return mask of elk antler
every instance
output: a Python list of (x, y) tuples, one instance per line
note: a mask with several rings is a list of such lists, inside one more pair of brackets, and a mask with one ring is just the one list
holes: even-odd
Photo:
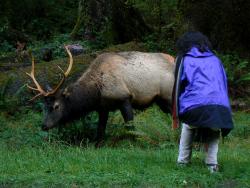
[(27, 86), (28, 88), (39, 92), (36, 96), (35, 96), (29, 101), (32, 101), (38, 97), (42, 95), (45, 96), (49, 96), (55, 94), (64, 82), (66, 77), (68, 76), (72, 68), (73, 62), (73, 58), (71, 53), (67, 46), (65, 46), (65, 48), (69, 56), (69, 64), (68, 68), (66, 72), (63, 71), (61, 67), (58, 66), (59, 69), (62, 73), (63, 78), (62, 79), (57, 86), (53, 90), (48, 92), (44, 91), (42, 87), (40, 86), (35, 77), (35, 65), (33, 56), (32, 58), (32, 68), (31, 73), (26, 73), (33, 81), (36, 86), (36, 88), (32, 87), (28, 85)]

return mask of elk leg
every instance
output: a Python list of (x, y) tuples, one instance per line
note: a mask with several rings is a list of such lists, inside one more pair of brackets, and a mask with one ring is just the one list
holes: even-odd
[(102, 144), (104, 140), (106, 126), (108, 118), (108, 116), (109, 112), (106, 110), (107, 111), (103, 110), (101, 111), (99, 111), (99, 121), (97, 130), (97, 134), (96, 141), (97, 141), (95, 146), (97, 147), (101, 147)]
[(171, 104), (169, 104), (169, 102), (164, 99), (163, 99), (159, 97), (159, 98), (156, 99), (156, 103), (161, 109), (164, 113), (171, 113)]
[(133, 111), (132, 106), (129, 100), (128, 99), (124, 101), (121, 106), (120, 110), (125, 122), (125, 123), (129, 121), (133, 120)]
[[(132, 106), (128, 98), (127, 100), (125, 100), (122, 104), (121, 108), (120, 109), (122, 115), (125, 122), (126, 123), (132, 120), (133, 120), (133, 111)], [(125, 125), (125, 129), (128, 130), (134, 130), (135, 127), (132, 125)]]

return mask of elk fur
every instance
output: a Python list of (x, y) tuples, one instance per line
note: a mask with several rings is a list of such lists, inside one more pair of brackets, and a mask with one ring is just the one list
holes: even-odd
[(171, 103), (172, 91), (174, 80), (174, 70), (175, 66), (173, 57), (167, 54), (159, 53), (146, 53), (133, 51), (131, 52), (109, 53), (101, 54), (93, 61), (89, 67), (77, 81), (64, 89), (63, 91), (57, 92), (55, 96), (48, 98), (51, 99), (47, 103), (47, 109), (55, 109), (55, 105), (61, 105), (60, 117), (53, 115), (54, 111), (48, 111), (44, 123), (44, 129), (48, 129), (54, 127), (55, 125), (79, 118), (89, 112), (96, 111), (99, 113), (99, 123), (97, 133), (97, 139), (98, 143), (103, 139), (109, 111), (119, 109), (123, 116), (125, 122), (133, 119), (132, 107), (146, 107), (155, 101), (166, 113), (169, 108)]

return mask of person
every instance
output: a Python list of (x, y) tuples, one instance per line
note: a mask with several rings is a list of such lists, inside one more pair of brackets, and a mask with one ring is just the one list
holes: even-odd
[(215, 172), (219, 170), (218, 167), (217, 154), (220, 135), (225, 136), (233, 129), (233, 125), (231, 109), (228, 95), (227, 78), (222, 64), (219, 58), (213, 52), (211, 43), (206, 36), (199, 32), (191, 31), (183, 34), (178, 40), (176, 44), (177, 49), (177, 53), (175, 73), (175, 82), (173, 92), (173, 123), (174, 127), (178, 127), (179, 121), (182, 122), (182, 126), (177, 163), (181, 165), (190, 163), (192, 151), (192, 144), (195, 138), (200, 142), (205, 143), (206, 147), (206, 155), (205, 162), (211, 172)]

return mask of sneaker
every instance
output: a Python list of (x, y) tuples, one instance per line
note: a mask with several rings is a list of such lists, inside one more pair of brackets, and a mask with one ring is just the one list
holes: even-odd
[(177, 162), (177, 166), (182, 168), (183, 167), (187, 167), (189, 163), (187, 163)]
[(219, 171), (219, 166), (216, 164), (208, 164), (207, 166), (209, 171), (211, 172), (209, 173), (214, 173)]

